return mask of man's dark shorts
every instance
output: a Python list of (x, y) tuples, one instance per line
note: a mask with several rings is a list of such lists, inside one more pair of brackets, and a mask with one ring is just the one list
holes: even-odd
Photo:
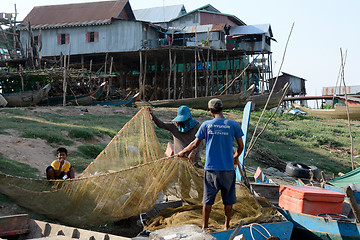
[(221, 190), (222, 199), (224, 205), (232, 205), (236, 203), (235, 180), (236, 176), (234, 170), (230, 171), (205, 171), (204, 185), (204, 189), (203, 204), (206, 205), (213, 205), (215, 200), (216, 194)]

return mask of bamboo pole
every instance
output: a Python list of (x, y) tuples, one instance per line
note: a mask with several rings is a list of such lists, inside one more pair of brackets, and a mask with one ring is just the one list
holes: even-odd
[(354, 170), (354, 166), (353, 151), (353, 138), (352, 134), (350, 118), (349, 107), (348, 103), (346, 87), (344, 74), (344, 70), (345, 66), (344, 59), (341, 47), (340, 49), (341, 57), (341, 68), (342, 70), (341, 79), (343, 83), (344, 87), (345, 102), (347, 111), (348, 125), (349, 132), (351, 144), (351, 160), (352, 170)]

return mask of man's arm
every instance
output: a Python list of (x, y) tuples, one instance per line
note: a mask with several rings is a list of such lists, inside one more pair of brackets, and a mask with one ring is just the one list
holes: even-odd
[(199, 138), (195, 138), (190, 144), (181, 151), (178, 154), (179, 157), (184, 157), (186, 153), (191, 151), (195, 149), (200, 145), (201, 141)]
[(163, 122), (159, 119), (156, 116), (153, 112), (151, 108), (149, 108), (149, 111), (150, 117), (153, 121), (157, 127), (168, 130), (167, 124)]
[(238, 146), (236, 151), (235, 152), (233, 156), (234, 160), (237, 159), (238, 159), (238, 158), (241, 154), (244, 148), (244, 143), (243, 145), (242, 137), (241, 137), (237, 139), (236, 139)]

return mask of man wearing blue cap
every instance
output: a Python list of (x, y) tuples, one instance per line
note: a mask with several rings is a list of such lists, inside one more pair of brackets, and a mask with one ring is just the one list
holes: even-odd
[[(174, 144), (173, 154), (177, 154), (179, 152), (183, 149), (195, 139), (195, 134), (198, 130), (200, 126), (200, 123), (194, 119), (192, 117), (189, 107), (183, 105), (178, 108), (177, 112), (177, 116), (169, 123), (164, 123), (153, 113), (152, 109), (149, 109), (150, 115), (155, 124), (160, 128), (165, 129), (171, 132), (173, 136)], [(192, 151), (189, 151), (186, 155), (195, 166), (202, 167), (201, 160), (200, 152), (202, 147), (200, 147)]]
[[(200, 127), (193, 142), (192, 142), (179, 153), (179, 157), (184, 157), (187, 152), (192, 151), (197, 148), (204, 138), (206, 141), (206, 155), (204, 183), (203, 206), (203, 229), (207, 229), (210, 213), (216, 197), (217, 193), (221, 191), (225, 214), (225, 221), (224, 228), (225, 230), (229, 229), (232, 209), (232, 205), (236, 203), (235, 180), (235, 171), (234, 164), (238, 162), (238, 158), (243, 150), (244, 146), (242, 140), (243, 133), (239, 123), (225, 118), (222, 111), (223, 109), (223, 105), (221, 99), (213, 98), (208, 103), (208, 108), (213, 118), (212, 120), (205, 121)], [(234, 138), (236, 141), (238, 146), (235, 152), (233, 152), (233, 148)]]

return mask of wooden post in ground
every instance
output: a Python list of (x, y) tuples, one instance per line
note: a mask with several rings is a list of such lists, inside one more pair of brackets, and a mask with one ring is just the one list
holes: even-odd
[(159, 80), (158, 79), (158, 60), (156, 57), (155, 62), (155, 68), (154, 83), (153, 82), (154, 90), (154, 95), (156, 101), (158, 99), (157, 92), (157, 88)]
[(66, 71), (66, 55), (64, 55), (64, 59), (63, 63), (64, 61), (63, 74), (63, 106), (66, 106), (66, 95), (67, 89), (66, 74), (67, 74)]
[(143, 67), (142, 66), (142, 52), (140, 49), (139, 54), (140, 61), (139, 65), (140, 63), (139, 76), (139, 92), (142, 100), (143, 98), (144, 100), (144, 96), (142, 96), (142, 72)]
[[(228, 62), (229, 62), (228, 58), (228, 54), (226, 54), (226, 88), (227, 88), (229, 83), (228, 68)], [(230, 93), (228, 92), (230, 91), (226, 90), (226, 94)]]
[(170, 89), (171, 85), (171, 80), (172, 64), (171, 49), (170, 47), (169, 52), (169, 67), (168, 82), (168, 99), (172, 98), (171, 97), (171, 93)]
[(216, 52), (216, 69), (217, 81), (216, 86), (217, 84), (216, 92), (220, 91), (219, 90), (219, 69), (218, 65), (219, 59), (218, 60), (218, 55)]
[(194, 88), (194, 84), (193, 79), (194, 75), (192, 71), (191, 64), (190, 62), (190, 85), (191, 89), (190, 87), (191, 91), (191, 97), (195, 97), (193, 89)]
[(211, 74), (210, 78), (211, 86), (211, 96), (215, 95), (214, 94), (214, 67), (213, 50), (211, 53)]
[(111, 57), (110, 65), (109, 74), (110, 75), (109, 78), (109, 83), (107, 85), (107, 90), (106, 97), (107, 97), (109, 96), (110, 88), (112, 84), (112, 76), (111, 78), (113, 63), (113, 57)]
[(173, 96), (175, 101), (176, 99), (176, 95), (177, 79), (177, 65), (176, 58), (177, 56), (175, 51), (174, 53), (174, 60), (173, 67), (174, 65), (173, 73), (174, 77), (173, 75), (174, 87), (173, 86), (174, 90), (174, 94)]
[(82, 53), (81, 58), (81, 68), (83, 72), (84, 69), (84, 56)]
[(210, 52), (210, 48), (208, 48), (207, 55), (207, 60), (205, 64), (204, 64), (206, 68), (205, 72), (206, 74), (205, 80), (206, 82), (206, 91), (205, 95), (207, 98), (209, 91), (209, 62)]
[[(197, 87), (198, 87), (197, 76), (197, 47), (195, 47), (195, 81), (194, 86), (195, 84), (194, 88), (195, 92), (195, 98), (199, 97), (198, 96)], [(196, 32), (195, 35), (196, 37)]]
[(143, 84), (142, 83), (143, 89), (143, 97), (144, 101), (146, 99), (145, 96), (145, 92), (146, 78), (147, 62), (147, 54), (145, 51), (145, 62), (143, 72), (144, 72), (143, 75), (144, 75), (142, 80)]
[(184, 97), (185, 89), (186, 81), (187, 65), (185, 58), (185, 54), (183, 53), (182, 59), (183, 57), (183, 63), (182, 78), (182, 86), (181, 95), (183, 99)]

